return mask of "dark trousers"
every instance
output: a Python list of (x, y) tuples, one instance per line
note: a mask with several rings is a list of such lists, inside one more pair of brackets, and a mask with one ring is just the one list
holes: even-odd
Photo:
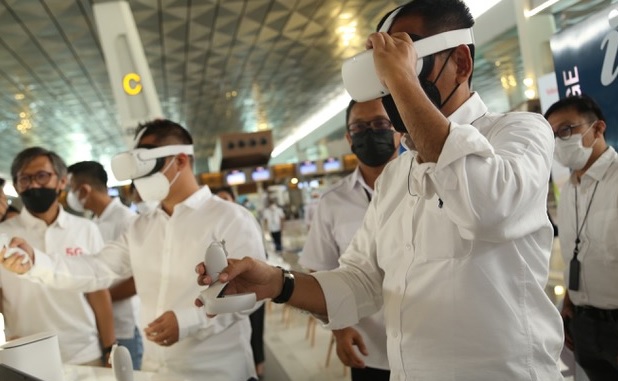
[(281, 232), (282, 231), (278, 231), (276, 232), (271, 232), (271, 236), (275, 245), (275, 250), (278, 252), (282, 251)]
[(390, 375), (390, 370), (385, 370), (373, 368), (366, 367), (364, 368), (351, 368), (351, 377), (352, 381), (389, 381)]
[(611, 381), (618, 380), (618, 312), (615, 317), (598, 310), (576, 307), (574, 314), (569, 326), (574, 343), (575, 349), (575, 358), (577, 362), (584, 370), (590, 381)]
[(265, 358), (264, 352), (263, 337), (264, 325), (265, 307), (263, 304), (262, 306), (249, 315), (252, 330), (251, 339), (251, 345), (253, 352), (254, 364), (257, 365), (264, 362)]

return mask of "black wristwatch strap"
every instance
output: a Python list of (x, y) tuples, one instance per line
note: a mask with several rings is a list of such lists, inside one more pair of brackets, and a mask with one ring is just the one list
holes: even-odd
[(281, 292), (278, 296), (272, 299), (273, 302), (279, 304), (286, 303), (291, 297), (294, 290), (295, 281), (294, 276), (289, 270), (284, 269), (279, 266), (276, 266), (282, 270), (283, 285)]

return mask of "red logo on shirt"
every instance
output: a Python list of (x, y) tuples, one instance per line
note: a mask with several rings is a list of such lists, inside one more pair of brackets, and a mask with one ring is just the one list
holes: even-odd
[(66, 255), (71, 256), (78, 256), (82, 254), (83, 254), (83, 250), (79, 247), (73, 248), (68, 247), (70, 248), (66, 248)]

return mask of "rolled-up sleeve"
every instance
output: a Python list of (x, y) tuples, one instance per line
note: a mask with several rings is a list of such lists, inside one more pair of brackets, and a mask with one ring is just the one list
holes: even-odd
[(489, 118), (483, 122), (493, 124), (492, 132), (487, 136), (482, 135), (483, 126), (477, 127), (452, 123), (450, 132), (437, 163), (415, 164), (412, 174), (411, 188), (421, 196), (429, 199), (436, 195), (441, 198), (447, 215), (458, 227), (461, 236), (466, 239), (477, 239), (496, 242), (514, 239), (538, 230), (546, 222), (545, 211), (546, 190), (549, 179), (554, 143), (551, 127), (540, 115), (525, 113), (516, 113), (508, 118), (497, 116)]

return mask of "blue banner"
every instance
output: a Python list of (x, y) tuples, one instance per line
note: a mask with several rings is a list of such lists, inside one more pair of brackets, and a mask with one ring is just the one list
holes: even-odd
[(559, 94), (560, 98), (584, 93), (595, 99), (600, 106), (607, 120), (606, 139), (607, 143), (618, 149), (618, 7), (614, 5), (593, 15), (579, 24), (564, 30), (552, 37), (550, 42), (552, 51)]

